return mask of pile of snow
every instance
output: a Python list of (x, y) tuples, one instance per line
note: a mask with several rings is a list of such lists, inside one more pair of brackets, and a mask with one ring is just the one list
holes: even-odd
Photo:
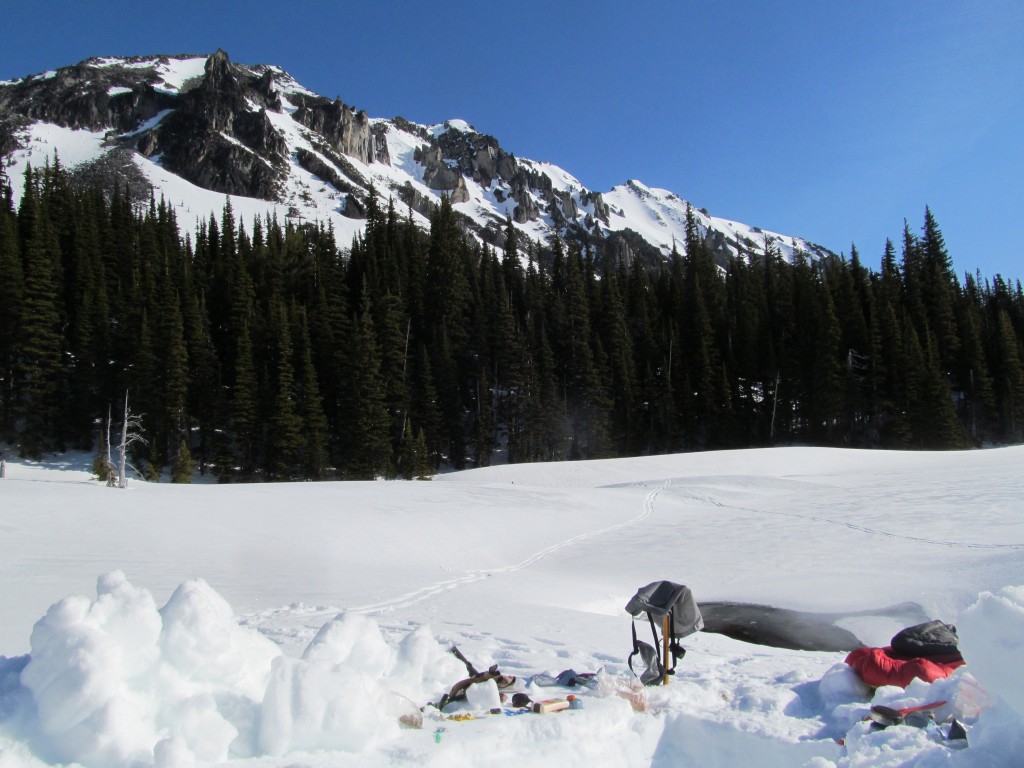
[(41, 745), (40, 755), (48, 760), (96, 766), (151, 764), (169, 754), (210, 762), (222, 761), (230, 755), (252, 754), (259, 706), (268, 682), (271, 660), (281, 652), (272, 642), (237, 625), (229, 605), (201, 580), (184, 583), (159, 611), (149, 592), (132, 586), (119, 571), (99, 578), (96, 601), (81, 596), (69, 597), (52, 606), (33, 629), (30, 660), (21, 673), (21, 684), (30, 692), (36, 707), (27, 724), (29, 741)]
[(215, 763), (258, 755), (279, 756), (303, 750), (335, 750), (358, 753), (396, 733), (402, 721), (420, 718), (418, 705), (465, 673), (460, 663), (432, 638), (427, 627), (409, 633), (394, 647), (386, 643), (375, 620), (360, 615), (340, 615), (325, 624), (300, 658), (286, 658), (275, 644), (254, 630), (239, 625), (228, 603), (201, 579), (184, 582), (159, 610), (149, 592), (130, 584), (123, 573), (116, 571), (99, 577), (96, 600), (74, 595), (54, 604), (34, 626), (29, 656), (3, 661), (2, 705), (12, 737), (29, 745), (42, 761), (112, 768), (128, 765), (178, 766)]

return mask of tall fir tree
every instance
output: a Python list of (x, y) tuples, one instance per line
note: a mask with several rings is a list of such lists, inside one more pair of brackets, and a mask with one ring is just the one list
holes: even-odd
[(296, 479), (300, 468), (300, 452), (303, 436), (303, 427), (295, 397), (295, 381), (290, 326), (287, 310), (281, 301), (275, 297), (270, 304), (270, 317), (272, 336), (273, 389), (268, 422), (266, 466), (268, 477), (277, 480)]
[(14, 353), (13, 379), (14, 383), (15, 415), (22, 425), (19, 433), (20, 451), (26, 457), (39, 458), (45, 451), (55, 448), (57, 403), (56, 398), (61, 386), (62, 351), (63, 341), (60, 329), (59, 295), (57, 274), (61, 268), (60, 254), (55, 232), (39, 206), (37, 186), (32, 183), (30, 172), (26, 172), (26, 187), (19, 212), (19, 225), (23, 242), (23, 287)]
[(298, 410), (303, 423), (301, 455), (303, 475), (307, 479), (318, 480), (324, 478), (328, 468), (328, 423), (324, 413), (316, 369), (314, 365), (310, 338), (305, 310), (300, 307), (293, 311), (295, 332), (296, 366), (298, 374)]
[(368, 296), (364, 295), (361, 311), (354, 325), (351, 341), (352, 345), (351, 352), (353, 383), (353, 399), (349, 406), (349, 437), (353, 449), (345, 456), (344, 468), (345, 476), (350, 479), (370, 480), (391, 474), (390, 420), (387, 412), (385, 388), (380, 372), (380, 363), (373, 325), (371, 307)]
[(0, 184), (0, 270), (0, 435), (13, 440), (15, 404), (15, 352), (18, 342), (24, 288), (22, 262), (17, 233), (17, 222), (6, 186)]

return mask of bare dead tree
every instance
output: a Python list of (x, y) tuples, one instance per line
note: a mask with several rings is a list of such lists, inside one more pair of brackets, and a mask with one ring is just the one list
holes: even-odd
[(147, 444), (141, 433), (141, 415), (131, 413), (129, 409), (128, 391), (126, 390), (124, 410), (122, 425), (121, 441), (118, 447), (119, 453), (118, 476), (118, 488), (127, 488), (126, 465), (126, 455), (128, 447), (135, 443)]
[(108, 403), (108, 416), (106, 424), (106, 439), (105, 443), (106, 453), (106, 462), (108, 467), (112, 468), (113, 466), (111, 454), (111, 442), (110, 438), (112, 415), (112, 408)]
[(111, 439), (112, 411), (111, 407), (108, 403), (108, 416), (106, 422), (105, 459), (105, 465), (106, 483), (108, 487), (114, 487), (116, 483), (115, 467), (112, 461), (111, 450)]

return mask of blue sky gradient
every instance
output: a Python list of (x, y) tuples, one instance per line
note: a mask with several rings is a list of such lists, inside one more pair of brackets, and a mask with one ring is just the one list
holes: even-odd
[(887, 237), (900, 244), (904, 221), (920, 232), (926, 204), (936, 216), (957, 270), (1024, 279), (1024, 248), (1019, 230), (1024, 214), (1024, 4), (1018, 0), (806, 2), (697, 1), (472, 3), (467, 0), (304, 2), (180, 2), (172, 4), (40, 0), (6, 6), (0, 79), (10, 79), (74, 63), (90, 56), (226, 52), (237, 62), (278, 64), (308, 88), (385, 118), (399, 115), (423, 124), (461, 117), (519, 156), (554, 162), (599, 192), (632, 178), (675, 192), (710, 213), (808, 239), (847, 255), (855, 242), (865, 264), (877, 270)]

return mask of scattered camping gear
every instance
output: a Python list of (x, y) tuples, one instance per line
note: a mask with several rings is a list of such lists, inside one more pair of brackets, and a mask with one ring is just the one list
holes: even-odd
[(900, 630), (891, 640), (892, 655), (901, 658), (924, 658), (937, 663), (948, 663), (963, 662), (963, 658), (958, 648), (958, 638), (955, 627), (937, 619)]
[(897, 709), (883, 705), (872, 705), (868, 718), (875, 723), (883, 727), (901, 724), (905, 723), (915, 725), (917, 721), (913, 721), (909, 716), (916, 714), (926, 713), (931, 714), (932, 710), (947, 704), (944, 700), (929, 703), (922, 705)]
[[(677, 662), (685, 655), (685, 650), (677, 641), (703, 628), (703, 618), (689, 588), (666, 580), (653, 582), (640, 589), (624, 607), (634, 618), (646, 613), (654, 638), (654, 647), (637, 639), (635, 620), (631, 622), (633, 649), (627, 661), (631, 671), (637, 675), (633, 667), (633, 658), (639, 654), (645, 668), (638, 676), (645, 685), (668, 684), (669, 675), (674, 674)], [(662, 636), (659, 640), (656, 618), (661, 626)], [(668, 660), (671, 652), (671, 666)]]
[(879, 648), (864, 647), (852, 651), (845, 660), (869, 686), (876, 687), (895, 685), (905, 689), (915, 677), (929, 683), (948, 677), (957, 668), (965, 663), (958, 649), (958, 639), (954, 627), (936, 620), (903, 629), (892, 638), (890, 646)]
[(941, 730), (936, 722), (935, 710), (947, 704), (945, 700), (898, 709), (882, 705), (873, 705), (865, 720), (870, 720), (872, 730), (883, 730), (889, 727), (903, 725), (928, 730), (947, 742), (954, 742), (948, 746), (963, 747), (967, 745), (967, 728), (958, 720), (953, 718), (947, 728)]
[(446, 705), (452, 701), (462, 700), (466, 698), (467, 691), (472, 685), (494, 680), (499, 690), (508, 688), (516, 682), (515, 676), (502, 674), (498, 669), (497, 664), (493, 665), (483, 672), (479, 672), (454, 644), (449, 651), (465, 664), (470, 676), (455, 683), (449, 691), (442, 696), (435, 706), (442, 711)]
[(530, 683), (539, 687), (551, 687), (555, 686), (568, 687), (574, 687), (578, 686), (594, 688), (598, 685), (597, 673), (578, 673), (572, 669), (568, 669), (561, 672), (555, 677), (543, 673), (535, 675), (529, 679)]
[(453, 644), (449, 650), (449, 651), (465, 665), (470, 676), (473, 676), (479, 674), (478, 670), (474, 666), (464, 655), (457, 646)]
[(962, 741), (965, 746), (967, 743), (967, 730), (965, 725), (958, 720), (954, 719), (950, 725), (946, 735), (947, 741), (958, 742)]
[(616, 691), (616, 695), (628, 701), (635, 712), (647, 712), (647, 706), (646, 691), (641, 685), (638, 689), (620, 690)]
[(894, 657), (891, 653), (891, 648), (875, 648), (865, 647), (852, 652), (845, 658), (845, 663), (852, 667), (866, 684), (875, 688), (890, 685), (905, 688), (916, 678), (928, 683), (948, 677), (958, 667), (963, 665), (963, 661), (950, 664), (935, 662), (922, 658), (910, 659)]
[(560, 711), (571, 708), (571, 703), (566, 699), (549, 699), (537, 702), (533, 702), (532, 711), (538, 714), (546, 714)]

